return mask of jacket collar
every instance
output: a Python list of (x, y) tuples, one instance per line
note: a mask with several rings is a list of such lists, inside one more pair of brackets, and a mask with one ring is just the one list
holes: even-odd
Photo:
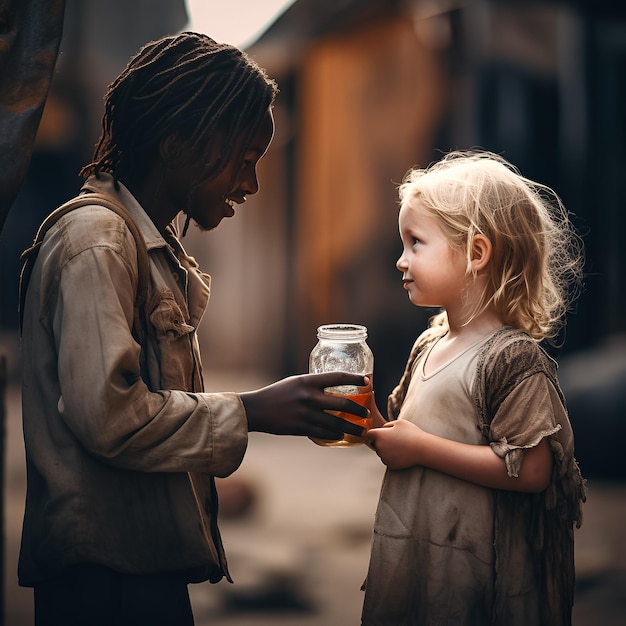
[(88, 190), (93, 191), (111, 196), (115, 198), (125, 206), (133, 218), (145, 240), (147, 249), (163, 248), (167, 245), (165, 240), (151, 219), (135, 197), (132, 194), (122, 183), (118, 181), (118, 189), (116, 189), (113, 178), (110, 174), (100, 172), (99, 177), (94, 176), (90, 176), (84, 184), (81, 190)]

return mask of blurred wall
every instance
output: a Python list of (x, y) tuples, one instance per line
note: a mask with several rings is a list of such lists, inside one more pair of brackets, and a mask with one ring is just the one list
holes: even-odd
[[(298, 0), (249, 50), (280, 84), (278, 125), (283, 139), (271, 147), (264, 165), (271, 181), (285, 181), (280, 190), (266, 185), (259, 197), (264, 215), (280, 225), (277, 237), (266, 231), (263, 236), (273, 250), (277, 246), (288, 267), (286, 299), (274, 299), (280, 324), (269, 344), (282, 352), (284, 372), (303, 371), (319, 323), (343, 320), (366, 323), (377, 358), (377, 394), (383, 398), (398, 377), (410, 343), (424, 325), (428, 312), (418, 310), (407, 301), (394, 265), (400, 250), (397, 228), (396, 184), (411, 165), (424, 166), (450, 149), (480, 147), (502, 153), (527, 175), (553, 187), (562, 197), (585, 240), (588, 255), (586, 289), (569, 319), (563, 356), (592, 346), (626, 329), (625, 248), (618, 242), (625, 220), (619, 191), (623, 161), (626, 27), (626, 8), (602, 2), (483, 0), (432, 3), (424, 0), (345, 2)], [(262, 366), (264, 350), (246, 357)]]
[[(184, 244), (213, 277), (213, 295), (200, 333), (206, 370), (249, 370), (271, 377), (305, 370), (319, 323), (350, 320), (367, 325), (375, 354), (377, 395), (383, 399), (399, 376), (410, 345), (430, 314), (409, 304), (394, 264), (399, 254), (396, 186), (411, 165), (424, 166), (451, 148), (483, 147), (500, 152), (529, 176), (553, 186), (563, 198), (584, 235), (588, 254), (587, 288), (569, 322), (564, 354), (589, 348), (626, 329), (625, 250), (619, 239), (624, 228), (621, 187), (625, 125), (621, 113), (626, 103), (626, 9), (604, 2), (452, 0), (437, 3), (424, 0), (297, 0), (248, 50), (279, 82), (276, 138), (259, 167), (261, 190), (213, 233), (201, 234), (192, 228)], [(18, 254), (29, 243), (42, 217), (79, 189), (78, 169), (89, 157), (98, 135), (103, 91), (133, 53), (149, 39), (182, 29), (186, 22), (184, 1), (123, 1), (69, 0), (60, 58), (28, 180), (12, 210), (0, 241), (1, 329), (15, 329)]]
[[(276, 107), (276, 136), (259, 169), (261, 192), (241, 207), (235, 220), (224, 222), (214, 234), (191, 233), (187, 245), (212, 275), (212, 300), (205, 319), (210, 320), (202, 337), (204, 367), (261, 370), (272, 376), (307, 371), (309, 352), (316, 342), (316, 326), (333, 321), (359, 322), (379, 331), (370, 335), (370, 345), (377, 350), (382, 381), (385, 375), (383, 344), (401, 323), (414, 335), (425, 322), (424, 314), (408, 306), (394, 265), (398, 255), (395, 186), (411, 163), (430, 158), (431, 147), (446, 106), (445, 56), (426, 35), (420, 39), (409, 20), (392, 15), (381, 21), (364, 23), (357, 29), (314, 39), (293, 72), (280, 73), (269, 63), (268, 72), (278, 78), (281, 90)], [(405, 355), (392, 354), (389, 363), (401, 364)], [(250, 52), (264, 65), (264, 56), (253, 47)]]
[[(445, 54), (427, 38), (426, 25), (421, 37), (408, 19), (396, 15), (364, 25), (355, 31), (318, 40), (305, 55), (300, 73), (298, 94), (302, 123), (297, 146), (298, 165), (296, 198), (294, 276), (295, 305), (290, 309), (297, 322), (298, 352), (295, 357), (302, 361), (316, 325), (341, 321), (363, 323), (369, 328), (369, 342), (377, 356), (376, 379), (379, 389), (390, 366), (402, 363), (407, 353), (388, 354), (390, 335), (400, 326), (416, 337), (425, 322), (418, 309), (406, 305), (406, 298), (395, 263), (399, 253), (396, 186), (409, 166), (431, 160), (431, 147), (441, 123), (449, 95)], [(405, 352), (411, 347), (407, 341), (402, 346)]]

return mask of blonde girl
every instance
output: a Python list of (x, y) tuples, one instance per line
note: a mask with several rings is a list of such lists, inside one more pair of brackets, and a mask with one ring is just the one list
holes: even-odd
[(553, 361), (539, 343), (556, 340), (569, 307), (581, 284), (582, 248), (559, 197), (547, 187), (527, 179), (500, 156), (487, 152), (453, 152), (428, 168), (410, 170), (399, 190), (399, 226), (403, 252), (397, 263), (410, 301), (418, 307), (441, 307), (441, 311), (414, 344), (403, 377), (388, 399), (388, 422), (374, 409), (377, 427), (369, 431), (371, 445), (387, 467), (376, 517), (362, 618), (363, 625), (557, 626), (571, 623), (574, 583), (573, 530), (580, 525), (584, 486), (574, 455), (573, 436)]

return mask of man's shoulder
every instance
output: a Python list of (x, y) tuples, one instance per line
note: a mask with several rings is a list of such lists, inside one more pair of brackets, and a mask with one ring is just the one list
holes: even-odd
[(62, 216), (51, 228), (48, 236), (51, 240), (57, 238), (62, 245), (69, 259), (87, 250), (95, 248), (107, 248), (124, 256), (136, 256), (134, 239), (123, 218), (112, 210), (97, 204), (89, 204), (75, 208)]

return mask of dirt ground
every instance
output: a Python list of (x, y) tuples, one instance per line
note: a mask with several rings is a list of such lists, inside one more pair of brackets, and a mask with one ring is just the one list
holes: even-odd
[[(361, 584), (366, 573), (371, 529), (383, 468), (374, 454), (367, 448), (336, 449), (322, 448), (305, 439), (252, 434), (245, 462), (228, 484), (223, 483), (226, 516), (221, 525), (234, 583), (192, 585), (191, 594), (197, 626), (347, 626), (359, 624), (362, 599)], [(615, 626), (626, 623), (626, 484), (591, 481), (583, 526), (577, 533), (576, 556), (578, 579), (573, 626)], [(22, 447), (19, 387), (13, 383), (7, 391), (7, 454), (5, 476), (5, 525), (6, 529), (5, 596), (7, 626), (32, 626), (32, 591), (17, 587), (16, 568), (25, 487), (24, 452)], [(248, 381), (239, 380), (240, 388), (251, 388)], [(226, 390), (225, 381), (217, 381), (218, 387)]]

